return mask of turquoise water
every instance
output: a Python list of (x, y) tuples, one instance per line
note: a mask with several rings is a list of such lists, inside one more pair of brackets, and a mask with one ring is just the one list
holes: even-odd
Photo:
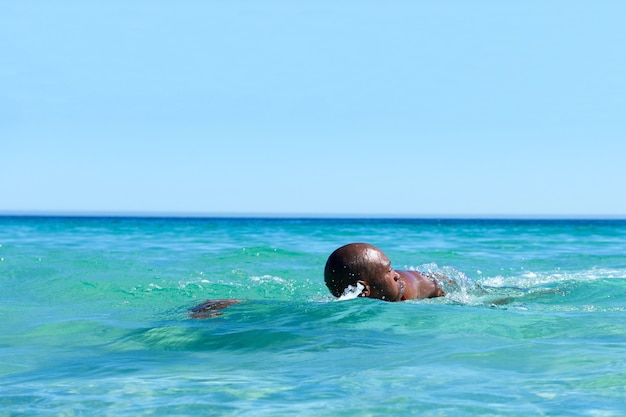
[[(626, 221), (387, 220), (209, 219), (0, 217), (0, 415), (95, 415), (338, 416), (397, 415), (450, 416), (476, 415), (619, 416), (626, 410)], [(366, 241), (383, 249), (397, 269), (435, 270), (449, 275), (459, 284), (444, 298), (396, 303), (365, 299), (333, 301), (323, 284), (322, 271), (327, 257), (334, 248), (352, 241)], [(224, 310), (221, 316), (205, 319), (190, 319), (188, 309), (205, 300), (224, 298), (247, 300)]]

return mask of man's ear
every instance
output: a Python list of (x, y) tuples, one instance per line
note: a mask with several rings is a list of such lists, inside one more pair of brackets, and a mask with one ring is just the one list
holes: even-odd
[(364, 281), (362, 280), (357, 281), (357, 286), (361, 285), (360, 286), (362, 287), (361, 293), (360, 291), (359, 297), (369, 297), (370, 295), (370, 288), (368, 284)]

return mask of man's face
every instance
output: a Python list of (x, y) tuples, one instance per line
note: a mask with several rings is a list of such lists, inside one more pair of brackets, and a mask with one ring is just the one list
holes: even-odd
[(375, 248), (368, 248), (365, 255), (370, 266), (364, 278), (370, 289), (369, 297), (380, 299), (387, 301), (401, 301), (404, 294), (405, 284), (400, 278), (399, 274), (391, 267), (391, 263), (388, 257), (381, 251)]

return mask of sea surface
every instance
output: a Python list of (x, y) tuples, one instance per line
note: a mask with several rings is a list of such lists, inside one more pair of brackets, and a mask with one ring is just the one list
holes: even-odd
[[(0, 217), (0, 416), (366, 416), (401, 415), (438, 416), (623, 416), (626, 411), (626, 220), (291, 219), (64, 217), (4, 217)], [(457, 282), (443, 298), (395, 303), (366, 299), (334, 300), (323, 283), (323, 268), (329, 253), (343, 244), (360, 241), (376, 245), (388, 255), (395, 268), (442, 272)], [(191, 318), (188, 310), (208, 299), (242, 300), (205, 319)]]

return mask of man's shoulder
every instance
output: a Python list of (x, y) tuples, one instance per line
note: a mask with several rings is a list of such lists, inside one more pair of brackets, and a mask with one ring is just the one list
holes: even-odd
[(419, 280), (425, 279), (424, 275), (421, 273), (417, 271), (409, 270), (396, 270), (400, 275), (404, 277), (411, 278)]

